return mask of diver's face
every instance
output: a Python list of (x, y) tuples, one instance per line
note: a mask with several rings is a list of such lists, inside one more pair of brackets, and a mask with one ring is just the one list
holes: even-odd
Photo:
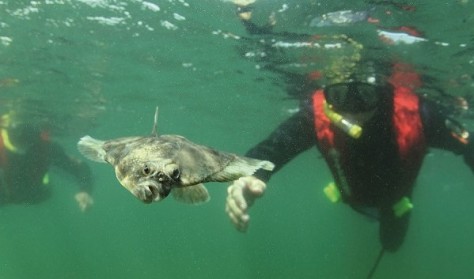
[(364, 119), (366, 114), (369, 114), (379, 106), (384, 95), (386, 88), (381, 86), (360, 82), (350, 82), (346, 83), (340, 83), (327, 86), (324, 91), (327, 102), (332, 105), (333, 109), (340, 112), (341, 114), (348, 113), (356, 115), (361, 114), (360, 118)]

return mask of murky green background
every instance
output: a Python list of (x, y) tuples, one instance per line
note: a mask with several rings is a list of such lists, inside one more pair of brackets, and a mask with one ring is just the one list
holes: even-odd
[[(42, 1), (0, 0), (0, 109), (2, 114), (12, 110), (32, 122), (50, 123), (54, 138), (63, 144), (69, 153), (80, 156), (76, 149), (77, 138), (86, 134), (105, 139), (130, 135), (144, 135), (151, 131), (154, 107), (160, 105), (159, 133), (179, 134), (199, 143), (241, 154), (265, 136), (297, 107), (297, 101), (287, 97), (280, 75), (260, 69), (258, 61), (241, 57), (242, 48), (252, 48), (254, 43), (242, 38), (248, 36), (238, 20), (232, 4), (214, 0), (148, 0), (48, 0)], [(73, 198), (78, 186), (68, 175), (58, 171), (52, 171), (53, 198), (42, 205), (13, 205), (0, 207), (0, 278), (273, 278), (365, 278), (380, 248), (377, 224), (341, 205), (331, 205), (320, 190), (332, 179), (318, 153), (314, 149), (303, 154), (272, 178), (266, 196), (252, 208), (251, 228), (244, 235), (233, 229), (224, 212), (226, 184), (209, 183), (211, 202), (201, 206), (187, 206), (168, 199), (159, 204), (143, 205), (118, 184), (110, 166), (89, 162), (95, 176), (94, 205), (90, 212), (81, 213)], [(388, 27), (407, 25), (418, 28), (429, 41), (414, 45), (384, 46), (394, 58), (406, 60), (430, 77), (432, 86), (439, 87), (453, 95), (470, 96), (473, 90), (474, 58), (473, 1), (392, 1), (417, 7), (413, 13), (388, 2), (375, 6), (363, 1), (261, 1), (256, 7), (255, 18), (262, 22), (272, 11), (276, 11), (279, 31), (329, 34), (335, 32), (350, 34), (364, 42), (367, 49), (373, 41), (375, 52), (380, 46), (375, 35), (376, 27), (365, 23), (332, 29), (320, 29), (308, 26), (312, 18), (328, 12), (347, 9), (369, 10)], [(474, 177), (461, 158), (443, 151), (433, 151), (426, 159), (414, 196), (415, 209), (405, 244), (397, 253), (385, 256), (374, 278), (470, 278), (474, 276), (474, 203)], [(472, 127), (469, 112), (461, 121)]]

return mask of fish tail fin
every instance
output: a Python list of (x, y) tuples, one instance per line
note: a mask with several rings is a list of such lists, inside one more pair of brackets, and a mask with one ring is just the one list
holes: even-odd
[(262, 170), (272, 171), (273, 171), (273, 170), (275, 166), (272, 162), (268, 161), (263, 160), (265, 161), (260, 161), (258, 164), (259, 168), (264, 169)]
[(249, 158), (243, 157), (239, 157), (234, 160), (221, 171), (217, 173), (212, 175), (212, 180), (221, 181), (228, 181), (237, 179), (243, 176), (249, 176), (254, 174), (257, 170), (261, 169), (271, 171), (274, 169), (274, 164), (269, 161), (260, 160)]
[(82, 155), (83, 155), (90, 160), (96, 161), (99, 162), (106, 163), (105, 157), (106, 155), (105, 149), (104, 151), (103, 146), (105, 142), (100, 140), (95, 139), (89, 136), (83, 136), (79, 141), (77, 145), (78, 149)]
[(239, 172), (239, 171), (246, 176), (254, 174), (257, 170), (262, 169), (267, 171), (271, 171), (273, 170), (275, 166), (272, 162), (264, 160), (252, 159), (254, 158), (241, 157), (240, 159), (233, 162), (225, 169), (232, 171)]

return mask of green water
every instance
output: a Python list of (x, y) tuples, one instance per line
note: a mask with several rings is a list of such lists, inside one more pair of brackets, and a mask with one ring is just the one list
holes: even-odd
[[(297, 101), (288, 98), (280, 76), (258, 68), (255, 60), (242, 57), (238, 50), (253, 45), (228, 35), (247, 36), (231, 4), (219, 1), (59, 0), (36, 1), (0, 0), (0, 108), (2, 113), (12, 110), (33, 122), (50, 123), (54, 137), (69, 153), (79, 157), (76, 145), (78, 138), (86, 134), (105, 139), (131, 135), (143, 135), (151, 132), (154, 108), (159, 104), (160, 110), (158, 131), (164, 134), (180, 134), (198, 143), (241, 154), (265, 136), (297, 107)], [(54, 170), (51, 174), (54, 197), (41, 205), (8, 205), (0, 208), (0, 278), (258, 278), (365, 278), (380, 248), (377, 224), (341, 205), (331, 205), (320, 190), (332, 178), (316, 150), (312, 149), (298, 157), (272, 178), (266, 195), (251, 210), (251, 226), (246, 235), (236, 232), (224, 212), (227, 184), (208, 183), (212, 201), (202, 206), (187, 206), (168, 199), (158, 204), (144, 205), (118, 184), (110, 166), (90, 162), (95, 179), (93, 196), (95, 203), (90, 211), (82, 214), (73, 200), (78, 185), (67, 174)], [(473, 278), (474, 236), (473, 175), (460, 158), (446, 152), (434, 151), (426, 159), (414, 195), (415, 210), (405, 243), (397, 253), (385, 256), (374, 278)], [(378, 7), (373, 13), (391, 26), (409, 25), (418, 27), (430, 41), (416, 45), (385, 46), (395, 58), (408, 60), (433, 79), (433, 84), (454, 95), (469, 95), (473, 89), (474, 58), (472, 1), (411, 1), (418, 11), (410, 13), (390, 5)], [(326, 32), (309, 27), (308, 22), (313, 16), (344, 9), (369, 9), (370, 5), (362, 1), (299, 1), (261, 0), (256, 20), (264, 18), (274, 9), (280, 24), (276, 31)], [(376, 28), (353, 25), (343, 31), (368, 39)], [(449, 43), (445, 47), (435, 42)], [(466, 117), (463, 122), (472, 125)]]

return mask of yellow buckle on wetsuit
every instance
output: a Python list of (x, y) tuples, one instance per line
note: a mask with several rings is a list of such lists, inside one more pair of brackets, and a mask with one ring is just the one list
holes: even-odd
[(401, 198), (398, 202), (394, 204), (392, 208), (395, 216), (399, 218), (401, 217), (412, 210), (413, 209), (413, 205), (408, 197), (404, 196), (406, 197)]
[(339, 190), (334, 182), (330, 182), (323, 190), (323, 191), (326, 196), (332, 203), (336, 203), (340, 201), (341, 199), (341, 194)]
[(351, 137), (356, 139), (360, 137), (362, 133), (362, 129), (360, 125), (354, 124), (350, 122), (341, 115), (332, 110), (330, 106), (325, 101), (324, 104), (324, 112), (325, 114), (334, 125), (341, 129)]
[(42, 184), (44, 185), (48, 185), (50, 181), (49, 174), (47, 173), (43, 176), (42, 180)]

